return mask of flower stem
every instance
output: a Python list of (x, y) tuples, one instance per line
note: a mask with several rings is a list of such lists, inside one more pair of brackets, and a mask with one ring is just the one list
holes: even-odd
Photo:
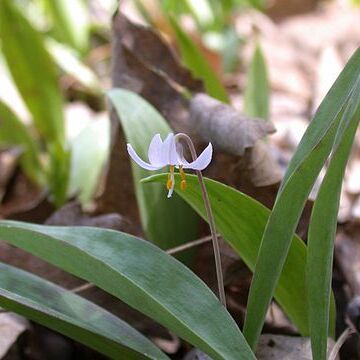
[[(226, 300), (224, 288), (223, 274), (222, 271), (221, 258), (218, 238), (216, 232), (215, 222), (210, 203), (204, 180), (201, 171), (197, 170), (196, 172), (198, 177), (199, 182), (203, 198), (206, 210), (210, 228), (214, 253), (216, 273), (217, 279), (219, 296), (220, 300), (224, 307), (226, 307)], [(183, 133), (176, 134), (176, 140), (183, 140), (188, 145), (193, 161), (197, 159), (196, 151), (192, 141), (189, 136)]]

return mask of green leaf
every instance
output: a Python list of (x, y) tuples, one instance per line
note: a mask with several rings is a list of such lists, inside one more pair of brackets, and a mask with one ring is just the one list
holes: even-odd
[(61, 207), (65, 202), (67, 197), (69, 182), (70, 171), (71, 155), (70, 150), (63, 147), (57, 143), (48, 144), (49, 160), (47, 171), (47, 184), (49, 188), (50, 192), (50, 196), (56, 207)]
[(93, 283), (161, 324), (211, 356), (215, 360), (255, 359), (235, 322), (208, 287), (185, 266), (149, 242), (121, 232), (96, 228), (78, 227), (55, 227), (0, 220), (0, 239), (31, 253), (64, 270)]
[(0, 100), (0, 144), (8, 146), (21, 146), (23, 150), (23, 154), (21, 156), (21, 164), (24, 171), (30, 179), (39, 184), (44, 184), (44, 175), (41, 163), (39, 158), (40, 150), (31, 135), (28, 128), (24, 124), (6, 104)]
[(159, 349), (140, 333), (129, 325), (97, 305), (63, 288), (27, 272), (0, 262), (0, 306), (4, 308), (15, 312), (74, 339), (114, 359), (131, 359), (135, 360), (142, 359), (169, 359)]
[(39, 131), (47, 141), (57, 142), (62, 144), (64, 140), (63, 105), (62, 98), (59, 88), (55, 66), (45, 48), (41, 34), (36, 31), (16, 7), (12, 0), (0, 0), (0, 35), (2, 46), (2, 50), (12, 76), (25, 102), (32, 114), (34, 123)]
[(337, 144), (333, 151), (330, 163), (322, 183), (313, 208), (309, 226), (308, 243), (307, 273), (308, 293), (309, 323), (312, 346), (313, 360), (326, 360), (327, 356), (327, 342), (329, 323), (328, 317), (330, 304), (331, 285), (334, 241), (336, 233), (337, 217), (339, 207), (341, 188), (347, 161), (350, 154), (354, 138), (360, 119), (360, 78), (357, 87), (354, 91), (354, 95), (349, 100), (348, 108), (344, 112), (344, 118), (342, 122), (348, 124), (347, 128), (339, 130), (337, 134)]
[(352, 57), (323, 101), (303, 137), (288, 167), (264, 233), (250, 291), (244, 329), (244, 333), (252, 348), (255, 347), (263, 325), (267, 309), (272, 297), (284, 264), (294, 232), (309, 193), (323, 165), (330, 153), (341, 118), (345, 106), (354, 89), (355, 84), (360, 76), (360, 49)]
[(52, 56), (54, 61), (63, 71), (79, 82), (79, 84), (92, 93), (96, 95), (102, 95), (102, 90), (100, 82), (97, 76), (94, 71), (83, 62), (79, 59), (77, 53), (71, 48), (65, 45), (58, 42), (51, 38), (47, 38), (45, 44), (47, 49)]
[(80, 52), (80, 53), (84, 53), (88, 50), (89, 44), (89, 28), (88, 10), (83, 0), (46, 0), (46, 4), (50, 12), (53, 19), (56, 34), (60, 40), (64, 42)]
[[(205, 179), (206, 185), (215, 219), (217, 230), (242, 258), (250, 270), (254, 270), (261, 239), (270, 211), (260, 203), (244, 194), (228, 186), (209, 179)], [(296, 235), (292, 239), (290, 251), (275, 293), (276, 299), (303, 335), (308, 335), (307, 305), (305, 299), (306, 288), (305, 283), (306, 246)], [(188, 185), (186, 191), (179, 191), (180, 178), (176, 176), (175, 189), (206, 221), (207, 217), (196, 175), (186, 175)], [(166, 182), (166, 175), (162, 174), (147, 178), (143, 182)]]
[[(184, 201), (177, 197), (167, 199), (166, 194), (167, 191), (165, 187), (161, 188), (155, 185), (145, 187), (140, 182), (141, 179), (149, 175), (149, 171), (142, 169), (138, 165), (131, 161), (134, 183), (142, 224), (148, 238), (163, 249), (174, 247), (188, 241), (194, 240), (197, 236), (198, 222), (198, 217)], [(127, 141), (132, 144), (135, 150), (143, 159), (147, 159), (148, 145), (155, 134), (160, 133), (163, 139), (172, 131), (161, 115), (148, 103), (136, 94), (123, 89), (115, 89), (107, 93), (114, 106), (122, 125)]]
[(95, 193), (100, 177), (102, 171), (108, 158), (110, 143), (110, 123), (108, 118), (102, 118), (94, 121), (84, 128), (76, 138), (72, 140), (71, 147), (71, 164), (69, 189), (68, 192), (71, 197), (77, 195), (81, 203), (85, 206), (91, 201)]
[(247, 82), (244, 97), (244, 112), (248, 115), (254, 117), (258, 117), (268, 121), (269, 117), (269, 87), (266, 63), (259, 43), (257, 43), (247, 74)]
[(182, 30), (174, 16), (170, 16), (169, 19), (175, 33), (180, 49), (184, 64), (190, 69), (194, 76), (198, 77), (204, 81), (206, 90), (209, 95), (225, 103), (229, 103), (229, 98), (224, 87), (209, 64), (195, 44), (186, 33)]

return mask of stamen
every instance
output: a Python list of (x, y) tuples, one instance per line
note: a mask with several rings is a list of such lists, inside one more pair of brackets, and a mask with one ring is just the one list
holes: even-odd
[(180, 187), (182, 191), (185, 191), (187, 187), (187, 183), (186, 180), (182, 180), (180, 183)]
[(186, 176), (182, 166), (179, 166), (179, 170), (181, 178), (182, 179), (180, 183), (180, 189), (183, 191), (185, 191), (187, 187)]
[(170, 165), (170, 174), (169, 172), (167, 182), (166, 187), (167, 185), (167, 190), (171, 190), (174, 186), (174, 166), (172, 165)]

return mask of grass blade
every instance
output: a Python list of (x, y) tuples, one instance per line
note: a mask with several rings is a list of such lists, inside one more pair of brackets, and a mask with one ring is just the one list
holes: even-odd
[(2, 50), (12, 76), (17, 87), (32, 115), (35, 126), (46, 141), (63, 144), (64, 140), (63, 103), (61, 92), (58, 85), (58, 81), (55, 66), (45, 48), (41, 34), (36, 31), (16, 7), (12, 0), (2, 0), (0, 3), (0, 36), (2, 44)]
[(174, 16), (170, 16), (169, 19), (177, 39), (184, 64), (190, 69), (194, 76), (203, 80), (205, 85), (206, 90), (209, 95), (225, 103), (229, 103), (229, 98), (224, 87), (209, 64), (195, 44), (187, 34), (182, 30)]
[(244, 97), (244, 112), (249, 116), (261, 118), (265, 120), (269, 120), (269, 87), (266, 63), (259, 43), (257, 43), (252, 60), (251, 61), (247, 75), (247, 82)]
[(79, 52), (83, 54), (88, 50), (89, 44), (89, 32), (90, 26), (88, 16), (88, 11), (85, 4), (82, 0), (46, 0), (46, 4), (52, 17), (56, 34), (59, 39)]
[(359, 75), (360, 61), (360, 49), (352, 57), (327, 95), (320, 106), (313, 120), (305, 133), (303, 138), (287, 169), (273, 209), (268, 221), (263, 237), (250, 291), (244, 329), (244, 333), (251, 347), (255, 349), (263, 325), (267, 309), (272, 297), (288, 253), (290, 243), (308, 195), (321, 169), (331, 150), (344, 108), (353, 91)]
[(23, 170), (29, 178), (38, 184), (43, 184), (45, 179), (42, 166), (39, 158), (40, 150), (31, 135), (28, 128), (24, 124), (6, 104), (0, 100), (0, 144), (7, 146), (21, 146), (23, 149), (23, 153), (21, 157), (21, 163)]
[[(354, 97), (350, 98), (348, 106), (344, 113), (344, 121), (350, 124), (342, 133), (338, 131), (337, 138), (337, 145), (333, 151), (332, 157), (315, 202), (312, 212), (309, 229), (308, 242), (307, 275), (308, 291), (309, 323), (312, 346), (313, 360), (326, 360), (327, 356), (327, 343), (329, 323), (329, 314), (334, 240), (336, 235), (337, 217), (339, 206), (342, 182), (348, 158), (351, 151), (352, 145), (358, 124), (360, 120), (360, 81), (358, 81), (358, 85), (354, 92)], [(345, 121), (347, 117), (350, 121)]]

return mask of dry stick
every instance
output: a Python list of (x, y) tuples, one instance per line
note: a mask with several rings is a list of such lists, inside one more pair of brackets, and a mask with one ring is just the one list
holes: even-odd
[(341, 348), (345, 342), (350, 336), (356, 332), (355, 330), (349, 327), (344, 330), (344, 331), (341, 335), (336, 342), (329, 355), (328, 360), (336, 360), (336, 359)]
[(184, 244), (170, 249), (166, 250), (166, 253), (170, 255), (175, 254), (179, 252), (184, 251), (196, 246), (204, 244), (212, 240), (212, 236), (210, 235)]
[[(196, 172), (198, 177), (205, 206), (209, 223), (211, 233), (214, 252), (216, 273), (217, 277), (219, 296), (220, 300), (224, 307), (226, 307), (226, 299), (225, 295), (223, 278), (221, 260), (219, 244), (216, 232), (214, 217), (212, 211), (208, 195), (204, 181), (201, 171), (197, 170)], [(189, 136), (183, 133), (176, 134), (176, 140), (184, 140), (188, 146), (193, 160), (194, 162), (197, 158), (196, 151), (192, 141)]]
[[(204, 237), (184, 244), (167, 250), (166, 251), (167, 254), (172, 255), (189, 249), (206, 243), (212, 240), (212, 236), (210, 235), (205, 237)], [(81, 285), (70, 290), (71, 292), (75, 293), (79, 293), (94, 287), (96, 286), (92, 283), (86, 283), (82, 285)], [(0, 310), (0, 314), (2, 312), (1, 308)]]

